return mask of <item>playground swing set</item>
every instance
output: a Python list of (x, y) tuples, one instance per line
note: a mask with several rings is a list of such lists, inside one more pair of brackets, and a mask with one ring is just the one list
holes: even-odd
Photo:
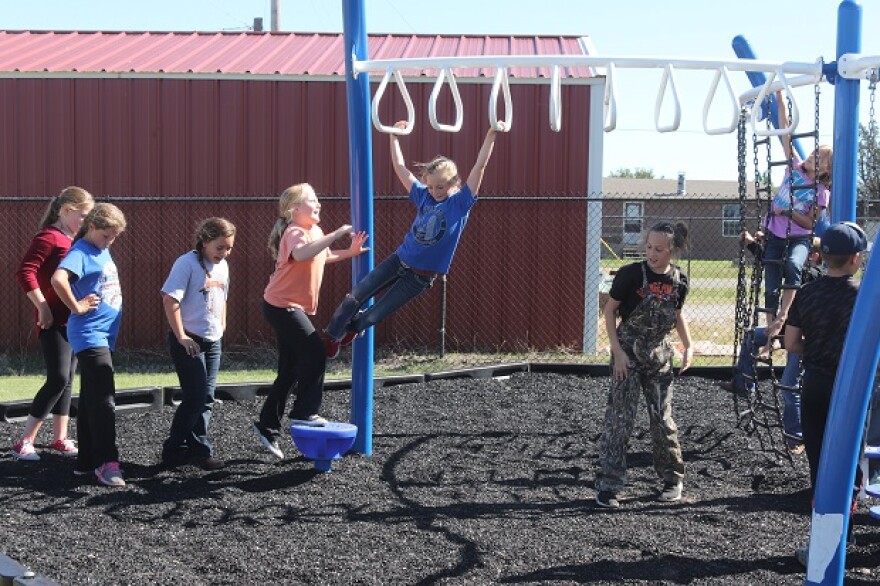
[[(427, 69), (439, 72), (427, 105), (430, 125), (440, 132), (458, 132), (463, 122), (462, 103), (455, 80), (454, 69), (481, 67), (496, 69), (488, 104), (488, 122), (497, 130), (510, 131), (514, 119), (507, 72), (510, 67), (548, 67), (550, 72), (549, 124), (553, 131), (561, 130), (561, 68), (570, 66), (604, 68), (604, 131), (613, 131), (617, 121), (617, 69), (662, 69), (662, 76), (655, 103), (655, 127), (658, 132), (672, 132), (680, 128), (681, 108), (675, 76), (677, 70), (699, 70), (715, 72), (703, 105), (703, 130), (709, 136), (740, 131), (740, 183), (745, 186), (745, 123), (751, 126), (754, 142), (781, 136), (794, 141), (801, 136), (818, 137), (818, 85), (824, 80), (835, 85), (835, 134), (831, 220), (855, 220), (859, 90), (862, 79), (876, 82), (880, 56), (861, 56), (862, 8), (857, 0), (843, 0), (838, 7), (837, 60), (833, 62), (768, 62), (751, 57), (723, 60), (574, 55), (496, 55), (369, 60), (364, 0), (343, 0), (344, 38), (347, 89), (352, 223), (356, 230), (373, 232), (373, 193), (371, 123), (380, 133), (409, 134), (415, 123), (415, 111), (401, 70)], [(842, 584), (850, 494), (861, 443), (861, 426), (845, 425), (846, 421), (864, 421), (880, 350), (880, 329), (869, 327), (880, 319), (880, 307), (875, 302), (880, 286), (880, 255), (872, 255), (865, 271), (836, 380), (829, 421), (839, 431), (825, 439), (813, 512), (806, 584)], [(354, 344), (351, 418), (357, 429), (353, 450), (366, 455), (372, 454), (373, 336), (369, 329)], [(756, 326), (761, 311), (757, 304), (763, 266), (755, 265), (747, 279), (744, 258), (741, 262), (736, 324), (738, 342)], [(816, 128), (805, 135), (796, 135), (800, 114), (791, 88), (810, 85), (816, 87)], [(408, 112), (404, 128), (394, 128), (380, 120), (380, 101), (393, 80)], [(588, 207), (587, 266), (599, 266), (601, 223), (601, 201)], [(773, 384), (774, 391), (760, 401), (776, 413), (776, 424), (750, 406), (751, 420), (768, 430), (779, 422), (778, 382)], [(767, 104), (781, 91), (789, 106), (789, 122), (774, 129)], [(437, 99), (446, 84), (456, 109), (454, 119), (447, 123), (437, 119)], [(709, 126), (710, 112), (716, 99), (724, 99), (731, 109), (726, 124)], [(755, 87), (737, 96), (730, 80), (730, 71), (747, 72)], [(362, 279), (374, 265), (372, 252), (354, 259), (353, 282)], [(754, 217), (758, 218), (769, 203), (769, 187), (755, 183), (767, 201), (756, 201)], [(370, 97), (370, 72), (383, 76), (374, 96)], [(671, 121), (660, 122), (665, 100), (671, 100)], [(587, 282), (587, 296), (596, 300), (600, 282)], [(741, 187), (741, 218), (746, 218), (745, 189)], [(498, 100), (503, 100), (504, 126), (499, 125)], [(791, 165), (791, 161), (775, 162), (768, 160), (768, 168), (780, 164)], [(767, 75), (762, 83), (754, 83), (758, 75)], [(769, 118), (772, 124), (759, 124)]]

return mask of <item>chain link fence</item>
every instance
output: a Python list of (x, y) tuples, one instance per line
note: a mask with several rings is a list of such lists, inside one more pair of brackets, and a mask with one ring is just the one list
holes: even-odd
[[(604, 362), (609, 348), (600, 310), (616, 268), (641, 257), (640, 234), (658, 220), (685, 222), (690, 230), (691, 251), (679, 262), (691, 280), (691, 292), (685, 305), (697, 356), (717, 357), (720, 363), (732, 356), (739, 252), (740, 206), (736, 197), (703, 196), (631, 196), (615, 194), (602, 197), (484, 197), (474, 209), (449, 275), (375, 329), (377, 352), (439, 354), (449, 352), (580, 354)], [(274, 265), (265, 244), (277, 210), (277, 196), (246, 198), (109, 198), (125, 212), (129, 227), (111, 248), (122, 279), (124, 306), (118, 351), (159, 355), (167, 363), (164, 336), (167, 331), (159, 291), (175, 258), (192, 248), (195, 225), (208, 216), (225, 216), (239, 228), (230, 262), (231, 277), (225, 350), (264, 356), (272, 354), (274, 335), (260, 312), (261, 295)], [(7, 228), (0, 233), (2, 309), (0, 313), (0, 365), (7, 372), (39, 352), (30, 303), (15, 283), (15, 271), (45, 208), (47, 200), (3, 198), (0, 205)], [(377, 263), (397, 248), (413, 217), (412, 204), (404, 197), (376, 197), (374, 231), (369, 240)], [(346, 262), (327, 266), (315, 325), (323, 329), (336, 305), (351, 288), (351, 266)], [(322, 225), (327, 232), (350, 221), (350, 202), (346, 196), (322, 196)], [(873, 241), (877, 233), (876, 201), (859, 205), (870, 217), (859, 219)], [(588, 214), (601, 211), (601, 234), (590, 234)], [(755, 228), (759, 220), (747, 217), (745, 226)]]

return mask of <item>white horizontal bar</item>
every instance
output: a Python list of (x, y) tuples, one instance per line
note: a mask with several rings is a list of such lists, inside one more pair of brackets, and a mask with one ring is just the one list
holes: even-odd
[(724, 66), (731, 71), (775, 72), (781, 70), (788, 74), (803, 74), (821, 76), (822, 70), (822, 59), (810, 63), (802, 62), (775, 62), (746, 59), (723, 59), (719, 60), (678, 58), (673, 57), (560, 55), (484, 55), (472, 56), (417, 58), (354, 61), (352, 67), (355, 75), (361, 72), (384, 72), (388, 70), (416, 69), (527, 67), (551, 67), (555, 65), (567, 67), (606, 67), (612, 63), (618, 68), (654, 68), (663, 69), (670, 65), (677, 69), (692, 70), (716, 70)]
[[(793, 88), (816, 84), (821, 78), (810, 75), (801, 75), (786, 79), (789, 87)], [(761, 86), (754, 87), (746, 91), (739, 95), (739, 103), (743, 105), (755, 99), (761, 92), (763, 88)], [(781, 81), (774, 81), (769, 87), (767, 91), (767, 95), (773, 94), (777, 91), (785, 89), (785, 84)]]

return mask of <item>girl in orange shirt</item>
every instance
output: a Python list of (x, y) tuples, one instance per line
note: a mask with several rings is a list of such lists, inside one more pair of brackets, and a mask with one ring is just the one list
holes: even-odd
[[(280, 195), (279, 216), (270, 234), (268, 247), (276, 262), (275, 269), (264, 292), (262, 307), (264, 315), (276, 333), (278, 348), (278, 369), (276, 378), (253, 427), (262, 447), (278, 458), (284, 458), (278, 444), (283, 414), (291, 391), (296, 387), (296, 398), (289, 416), (295, 423), (316, 426), (326, 425), (326, 420), (318, 414), (321, 405), (326, 359), (322, 338), (308, 317), (315, 315), (325, 265), (352, 258), (368, 250), (364, 245), (368, 234), (354, 231), (350, 225), (343, 225), (326, 236), (319, 226), (321, 206), (313, 189), (308, 183), (290, 186)], [(350, 234), (352, 239), (348, 249), (330, 250), (329, 246), (338, 239)]]

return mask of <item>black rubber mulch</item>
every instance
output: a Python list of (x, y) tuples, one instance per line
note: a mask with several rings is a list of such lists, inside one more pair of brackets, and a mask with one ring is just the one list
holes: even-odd
[[(118, 433), (128, 488), (110, 489), (72, 476), (72, 461), (47, 455), (40, 463), (13, 462), (7, 454), (0, 461), (0, 517), (6, 554), (62, 584), (580, 584), (802, 584), (806, 575), (791, 553), (808, 533), (809, 505), (803, 455), (799, 464), (777, 463), (756, 449), (757, 443), (736, 427), (731, 400), (706, 379), (684, 377), (677, 382), (674, 405), (688, 472), (681, 503), (656, 503), (659, 482), (652, 468), (644, 413), (640, 415), (630, 453), (630, 485), (622, 509), (611, 512), (595, 507), (592, 483), (608, 379), (544, 374), (515, 374), (508, 380), (455, 379), (383, 388), (376, 391), (373, 456), (347, 455), (323, 475), (299, 455), (287, 436), (282, 445), (288, 458), (278, 462), (258, 449), (250, 427), (260, 402), (225, 402), (217, 407), (212, 429), (218, 455), (230, 463), (223, 471), (207, 472), (190, 465), (168, 471), (157, 466), (158, 452), (173, 411), (118, 414)], [(864, 502), (854, 517), (858, 545), (847, 555), (847, 584), (876, 584), (880, 577), (880, 524), (868, 516)], [(327, 392), (324, 414), (336, 420), (348, 420), (349, 392)], [(18, 423), (0, 425), (6, 446), (21, 429)]]

